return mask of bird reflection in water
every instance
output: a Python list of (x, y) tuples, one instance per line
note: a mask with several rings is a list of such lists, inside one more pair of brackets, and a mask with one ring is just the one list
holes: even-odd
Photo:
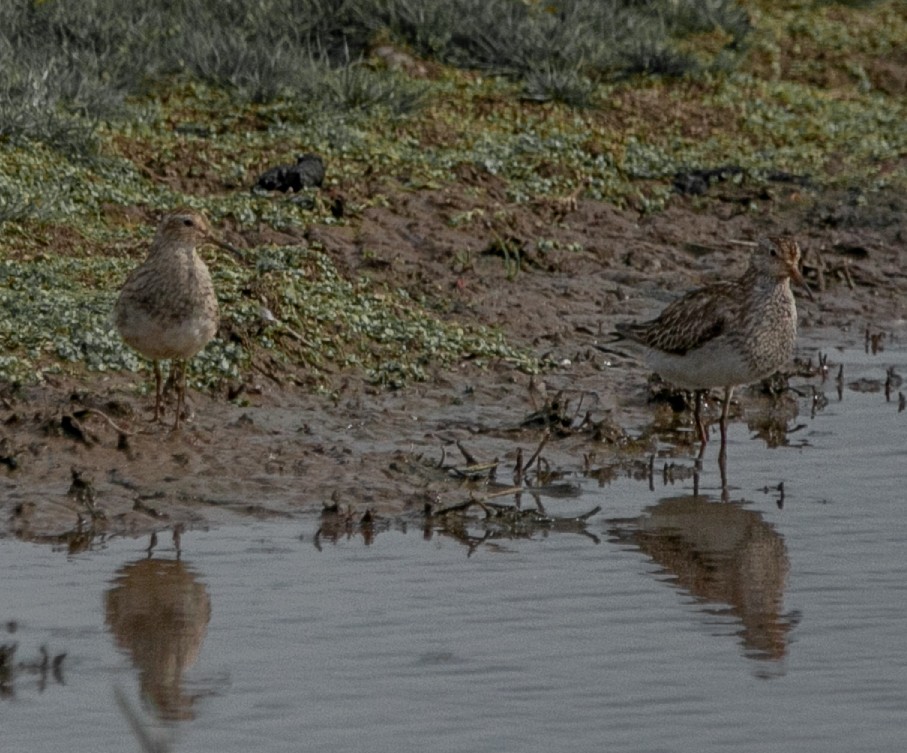
[(183, 673), (196, 662), (206, 632), (211, 613), (210, 598), (205, 585), (199, 581), (193, 571), (181, 561), (149, 558), (125, 565), (119, 572), (113, 587), (107, 591), (105, 601), (106, 622), (120, 648), (128, 653), (139, 672), (142, 695), (161, 720), (194, 719), (193, 707), (197, 697), (183, 690)]
[(676, 586), (691, 593), (697, 600), (717, 608), (707, 610), (716, 614), (731, 614), (743, 623), (739, 635), (748, 656), (763, 660), (778, 661), (786, 657), (793, 620), (781, 612), (789, 562), (783, 538), (757, 512), (745, 509), (737, 503), (718, 502), (700, 495), (665, 498), (637, 518), (611, 521), (610, 533), (615, 540), (632, 544), (672, 575)]

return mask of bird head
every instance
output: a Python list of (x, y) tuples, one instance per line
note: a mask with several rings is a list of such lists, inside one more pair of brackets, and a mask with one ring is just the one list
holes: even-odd
[(208, 240), (215, 240), (212, 229), (203, 215), (195, 210), (181, 209), (164, 216), (158, 227), (155, 240), (168, 243), (194, 247)]
[(204, 215), (197, 211), (189, 209), (179, 209), (165, 216), (160, 223), (157, 230), (154, 242), (156, 246), (171, 245), (195, 248), (204, 243), (211, 243), (225, 249), (242, 261), (242, 254), (238, 249), (226, 242), (212, 229)]
[(790, 236), (767, 236), (759, 239), (756, 250), (753, 257), (752, 264), (759, 272), (778, 280), (790, 279), (805, 290), (810, 300), (814, 300), (812, 293), (805, 280), (800, 270), (801, 254), (800, 248), (796, 240)]

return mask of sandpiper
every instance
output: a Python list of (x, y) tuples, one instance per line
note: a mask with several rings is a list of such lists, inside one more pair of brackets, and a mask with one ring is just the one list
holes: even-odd
[(724, 387), (720, 426), (723, 453), (725, 448), (728, 411), (734, 387), (764, 378), (785, 365), (791, 357), (797, 333), (797, 311), (789, 280), (800, 285), (812, 296), (799, 270), (800, 248), (791, 236), (760, 238), (746, 272), (737, 280), (719, 282), (691, 291), (665, 308), (657, 318), (643, 323), (621, 323), (616, 328), (620, 334), (645, 346), (649, 366), (667, 381), (695, 393), (695, 419), (703, 447), (709, 439), (700, 419), (702, 393), (710, 388)]
[(156, 390), (154, 420), (160, 420), (162, 413), (162, 379), (159, 360), (173, 359), (173, 375), (177, 393), (177, 402), (174, 429), (179, 429), (185, 396), (185, 361), (195, 355), (214, 337), (218, 324), (218, 304), (209, 271), (195, 249), (204, 241), (225, 245), (215, 237), (204, 216), (193, 210), (180, 210), (164, 217), (158, 227), (146, 259), (129, 276), (123, 286), (114, 309), (115, 324), (125, 342), (153, 363)]

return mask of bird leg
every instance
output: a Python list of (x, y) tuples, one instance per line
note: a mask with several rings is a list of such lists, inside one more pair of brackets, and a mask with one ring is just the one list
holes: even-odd
[(727, 415), (731, 405), (731, 395), (734, 391), (734, 387), (724, 387), (724, 398), (721, 402), (721, 453), (727, 453)]
[(172, 368), (173, 370), (173, 378), (177, 394), (177, 399), (175, 419), (173, 429), (175, 431), (179, 429), (180, 425), (185, 397), (186, 382), (185, 365), (183, 359), (174, 359)]
[(700, 440), (703, 447), (708, 443), (708, 435), (702, 421), (702, 399), (704, 390), (694, 390), (694, 419)]
[(162, 416), (162, 376), (159, 360), (153, 360), (153, 368), (155, 379), (155, 385), (156, 389), (155, 400), (154, 416), (153, 420), (156, 422), (160, 421)]
[(719, 452), (718, 462), (721, 481), (721, 497), (723, 502), (729, 502), (729, 490), (727, 478), (727, 473), (726, 454), (724, 444)]

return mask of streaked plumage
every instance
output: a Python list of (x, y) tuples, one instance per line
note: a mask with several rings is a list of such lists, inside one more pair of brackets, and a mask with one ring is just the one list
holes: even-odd
[(162, 383), (159, 360), (172, 358), (177, 389), (177, 404), (174, 428), (179, 428), (185, 393), (185, 361), (198, 353), (214, 337), (218, 324), (218, 304), (208, 269), (195, 250), (197, 246), (207, 241), (216, 241), (205, 218), (198, 212), (187, 210), (168, 215), (161, 221), (144, 262), (131, 273), (124, 284), (114, 308), (115, 324), (125, 342), (153, 362), (156, 384), (155, 420), (159, 420), (162, 412)]
[[(643, 323), (621, 324), (616, 328), (620, 334), (645, 346), (647, 362), (663, 378), (676, 386), (698, 392), (717, 387), (725, 388), (721, 428), (725, 439), (727, 412), (733, 388), (768, 376), (786, 364), (791, 357), (797, 334), (797, 311), (789, 280), (806, 287), (799, 269), (800, 248), (792, 237), (761, 238), (745, 273), (736, 280), (718, 282), (690, 292), (671, 304), (655, 319)], [(704, 443), (708, 438), (699, 422), (700, 436)]]

